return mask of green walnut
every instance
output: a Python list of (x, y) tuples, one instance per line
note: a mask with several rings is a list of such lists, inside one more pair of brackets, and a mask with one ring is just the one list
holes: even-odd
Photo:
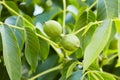
[(44, 24), (44, 31), (48, 36), (53, 38), (56, 37), (60, 36), (60, 35), (62, 32), (62, 25), (61, 27), (60, 23), (57, 23), (59, 22), (52, 20), (48, 20), (50, 21), (46, 21)]
[(76, 35), (72, 34), (68, 34), (64, 36), (63, 37), (61, 41), (61, 45), (64, 46), (62, 47), (68, 51), (72, 51), (70, 52), (75, 51), (80, 47), (80, 41)]

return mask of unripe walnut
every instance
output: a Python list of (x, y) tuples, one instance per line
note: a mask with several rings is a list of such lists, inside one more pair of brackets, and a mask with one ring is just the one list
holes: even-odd
[(57, 23), (59, 22), (52, 20), (48, 20), (50, 21), (46, 21), (44, 24), (44, 31), (48, 36), (53, 38), (56, 37), (60, 36), (60, 35), (62, 32), (62, 28), (60, 24), (61, 23)]
[(68, 51), (72, 51), (70, 52), (75, 51), (80, 47), (80, 42), (77, 36), (73, 34), (68, 34), (64, 36), (63, 37), (61, 41), (61, 45), (64, 46), (62, 47)]

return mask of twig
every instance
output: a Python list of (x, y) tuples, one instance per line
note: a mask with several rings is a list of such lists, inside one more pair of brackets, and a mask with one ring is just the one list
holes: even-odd
[(46, 74), (57, 70), (62, 69), (63, 65), (64, 64), (61, 64), (57, 66), (47, 70), (41, 73), (40, 73), (33, 77), (27, 80), (33, 80)]

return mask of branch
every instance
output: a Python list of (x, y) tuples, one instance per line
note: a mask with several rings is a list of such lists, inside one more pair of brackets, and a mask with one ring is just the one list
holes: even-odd
[(62, 69), (63, 65), (64, 64), (61, 64), (57, 66), (47, 70), (41, 73), (40, 73), (33, 77), (27, 80), (33, 80), (46, 74), (57, 70)]
[(66, 12), (66, 0), (63, 0), (63, 34), (65, 34), (65, 24)]

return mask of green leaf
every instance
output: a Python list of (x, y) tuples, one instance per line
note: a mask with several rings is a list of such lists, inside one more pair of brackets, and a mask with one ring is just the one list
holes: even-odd
[(99, 60), (97, 58), (89, 67), (90, 70), (95, 70), (100, 71), (99, 62)]
[(25, 0), (26, 4), (29, 5), (32, 3), (32, 0)]
[[(40, 61), (36, 70), (36, 73), (34, 74), (37, 74), (49, 69), (57, 65), (58, 63), (59, 57), (57, 55), (53, 54), (51, 54), (41, 65)], [(44, 75), (38, 78), (37, 80), (58, 80), (56, 79), (55, 79), (58, 74), (59, 74), (59, 70), (55, 71), (54, 71)], [(55, 52), (50, 51), (53, 53)]]
[(112, 76), (114, 75), (104, 72), (96, 72), (98, 73), (102, 76), (104, 80), (117, 80)]
[(14, 28), (13, 30), (17, 40), (19, 45), (19, 48), (22, 50), (24, 46), (25, 37), (24, 32), (23, 30), (16, 29)]
[(35, 32), (33, 32), (30, 28), (26, 27), (25, 30), (26, 34), (25, 39), (25, 56), (27, 60), (27, 61), (31, 67), (31, 70), (35, 71), (36, 67), (37, 67), (39, 54), (40, 50), (40, 46), (38, 37), (36, 36)]
[(1, 14), (3, 7), (0, 3), (0, 16), (1, 18)]
[(81, 0), (70, 0), (68, 1), (78, 9), (81, 7), (86, 6), (88, 5)]
[(112, 26), (111, 28), (112, 24), (112, 21), (110, 20), (106, 20), (101, 24), (103, 25), (101, 25), (96, 29), (90, 42), (86, 48), (84, 54), (84, 59), (83, 68), (83, 72), (87, 69), (98, 56), (102, 50), (103, 50), (109, 39), (111, 32)]
[(29, 15), (25, 15), (25, 13), (23, 16), (27, 21), (24, 20), (24, 26), (26, 26), (32, 28), (33, 27), (32, 24), (33, 26), (33, 21), (31, 17)]
[(115, 21), (115, 25), (118, 35), (118, 61), (117, 62), (116, 67), (119, 67), (120, 65), (120, 19), (116, 19)]
[(119, 34), (118, 41), (118, 60), (116, 66), (117, 67), (119, 67), (120, 65), (120, 36)]
[(88, 76), (88, 80), (95, 80), (94, 77), (91, 76), (91, 73), (88, 73), (87, 76)]
[(29, 6), (31, 4), (37, 4), (41, 2), (41, 1), (45, 1), (43, 0), (38, 1), (40, 0), (25, 0), (27, 6)]
[(23, 19), (22, 21), (21, 17), (13, 16), (11, 16), (6, 19), (5, 20), (6, 25), (7, 24), (14, 25), (19, 27), (23, 27)]
[(62, 75), (60, 79), (61, 80), (65, 80), (72, 74), (73, 70), (76, 66), (78, 63), (78, 61), (72, 60), (68, 62), (64, 65), (62, 72)]
[(91, 79), (95, 80), (99, 80), (99, 79), (95, 74), (91, 72), (90, 75), (90, 79), (88, 80), (93, 80)]
[(5, 66), (4, 67), (4, 62), (1, 58), (0, 60), (2, 60), (0, 63), (0, 79), (3, 80), (10, 80)]
[(35, 25), (37, 22), (43, 23), (42, 24), (46, 21), (51, 19), (57, 15), (59, 12), (60, 14), (61, 9), (58, 7), (54, 7), (49, 10), (50, 11), (44, 12), (36, 17), (34, 21)]
[(87, 74), (89, 80), (104, 80), (104, 78), (97, 72), (99, 71), (92, 72), (92, 71)]
[(115, 26), (118, 33), (120, 36), (120, 19), (116, 19), (115, 22)]
[(81, 48), (79, 48), (75, 53), (75, 57), (78, 59), (83, 57), (83, 52)]
[[(47, 59), (47, 58), (49, 54), (49, 52), (50, 46), (48, 42), (44, 40), (39, 37), (40, 49), (40, 58), (43, 60)], [(36, 30), (38, 34), (45, 36), (43, 34), (39, 29), (38, 27)], [(39, 25), (39, 27), (40, 27), (40, 26)]]
[(77, 16), (75, 25), (74, 29), (75, 31), (86, 25), (87, 16), (87, 12), (85, 11), (87, 7), (85, 5), (83, 8), (82, 6), (79, 10), (79, 12)]
[(89, 5), (93, 4), (96, 0), (86, 0), (86, 3)]
[[(94, 32), (96, 28), (96, 25), (90, 26), (92, 25), (88, 26), (87, 26), (85, 30), (77, 34), (77, 35), (79, 38), (81, 42), (81, 47), (83, 51), (84, 51), (84, 50), (89, 43)], [(94, 13), (91, 11), (86, 12), (86, 10), (79, 18), (76, 23), (76, 24), (75, 28), (76, 26), (76, 31), (82, 28), (88, 24), (89, 23), (90, 25), (90, 22), (94, 22), (96, 18)]]
[(103, 80), (105, 79), (101, 76), (103, 75), (101, 75), (97, 72), (95, 73), (94, 74), (100, 79), (98, 80)]
[[(14, 25), (18, 27), (23, 27), (23, 21), (20, 17), (14, 16), (10, 16), (12, 17), (8, 17), (5, 21), (6, 24), (9, 24), (14, 26)], [(15, 35), (19, 45), (19, 46), (22, 51), (22, 49), (24, 45), (24, 32), (25, 31), (14, 28), (12, 28), (13, 31)]]
[(17, 15), (14, 13), (9, 9), (13, 9), (15, 12), (20, 13), (19, 9), (16, 4), (12, 1), (5, 1), (6, 7), (12, 15)]
[(120, 0), (116, 0), (118, 1), (118, 6), (117, 4), (118, 8), (118, 18), (120, 18)]
[(2, 40), (1, 33), (0, 35), (0, 51), (4, 50), (3, 49)]
[(48, 59), (47, 58), (49, 54), (49, 51), (50, 45), (48, 44), (49, 43), (42, 39), (39, 39), (40, 45), (41, 43), (40, 51), (40, 55), (42, 60)]
[(98, 0), (98, 1), (97, 5), (98, 3), (97, 8), (97, 20), (102, 20), (108, 18), (112, 18), (110, 19), (117, 17), (118, 17), (118, 13), (120, 12), (119, 10), (119, 6), (120, 4), (119, 0)]
[(82, 76), (82, 70), (78, 70), (72, 73), (72, 75), (67, 79), (70, 80), (80, 80)]
[[(87, 24), (91, 22), (95, 22), (96, 18), (94, 13), (90, 10), (91, 11), (84, 11), (86, 10), (86, 6), (82, 7), (81, 7), (78, 14), (74, 29), (74, 31), (76, 31), (82, 28), (87, 25)], [(89, 26), (85, 29), (84, 33), (83, 31), (78, 33), (77, 35), (79, 38), (81, 42), (81, 48), (84, 50), (86, 46), (87, 46), (90, 41), (95, 29), (97, 28), (94, 26), (90, 26), (89, 28)], [(82, 35), (85, 34), (85, 36)]]
[(77, 16), (76, 21), (74, 29), (75, 27), (75, 31), (81, 28), (82, 27), (83, 27), (89, 23), (90, 22), (94, 22), (96, 18), (95, 15), (91, 10), (87, 11), (86, 12), (87, 7), (85, 6), (84, 6), (80, 8), (79, 11), (78, 16), (77, 14), (76, 18)]
[(16, 39), (15, 36), (10, 27), (5, 24), (3, 24), (1, 28), (1, 32), (3, 45), (3, 54), (4, 60), (7, 70), (8, 73), (11, 80), (20, 80), (21, 76), (21, 61), (20, 50)]
[(67, 78), (71, 75), (73, 70), (79, 62), (75, 61), (77, 62), (73, 62), (69, 67), (66, 74), (66, 78)]
[[(33, 14), (35, 10), (35, 4), (26, 4), (28, 3), (22, 4), (22, 1), (20, 5), (19, 6), (19, 10), (20, 8), (21, 12), (30, 16), (33, 17)], [(33, 1), (34, 0), (32, 0), (32, 1)], [(39, 10), (39, 9), (38, 8), (38, 10)]]

